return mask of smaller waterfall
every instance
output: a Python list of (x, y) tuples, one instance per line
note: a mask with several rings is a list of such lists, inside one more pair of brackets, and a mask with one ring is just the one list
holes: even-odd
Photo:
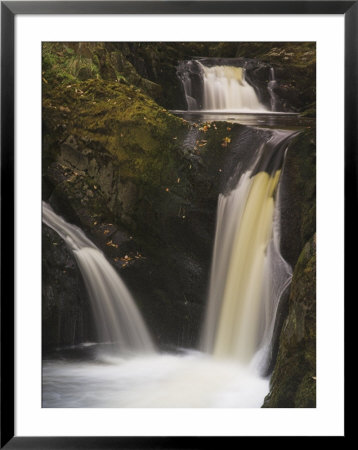
[(189, 72), (183, 72), (181, 78), (181, 79), (183, 86), (188, 109), (189, 111), (194, 110), (198, 110), (198, 103), (194, 96), (194, 92), (193, 91), (191, 78)]
[(274, 91), (274, 90), (277, 85), (277, 81), (276, 81), (274, 68), (270, 67), (270, 79), (268, 85), (268, 91), (270, 95), (271, 112), (272, 110), (273, 112), (277, 111), (277, 108), (278, 104), (277, 97)]
[(61, 217), (57, 215), (47, 203), (43, 202), (43, 222), (57, 233), (66, 243), (75, 256), (90, 298), (100, 341), (116, 343), (121, 351), (128, 351), (149, 352), (154, 351), (154, 346), (143, 320), (127, 287), (99, 249), (92, 243), (78, 227), (68, 223)]

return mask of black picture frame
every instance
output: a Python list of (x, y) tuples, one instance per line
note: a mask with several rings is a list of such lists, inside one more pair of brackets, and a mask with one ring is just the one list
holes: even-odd
[(150, 448), (193, 449), (216, 445), (223, 447), (235, 445), (229, 437), (116, 437), (28, 437), (14, 435), (15, 408), (14, 401), (14, 302), (15, 298), (14, 277), (14, 138), (14, 49), (15, 17), (19, 14), (216, 14), (333, 14), (344, 15), (345, 21), (345, 292), (348, 292), (348, 283), (352, 278), (354, 266), (347, 264), (354, 252), (356, 241), (357, 220), (354, 213), (357, 205), (358, 89), (358, 1), (149, 1), (1, 1), (1, 219), (1, 389), (1, 448), (14, 449), (142, 449)]

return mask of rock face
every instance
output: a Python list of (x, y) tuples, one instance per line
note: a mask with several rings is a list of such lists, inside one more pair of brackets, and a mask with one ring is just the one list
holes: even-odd
[(285, 161), (284, 171), (282, 175), (281, 204), (281, 220), (284, 225), (281, 230), (281, 248), (282, 254), (287, 261), (294, 267), (303, 248), (315, 232), (316, 228), (316, 142), (315, 129), (309, 128), (298, 135), (290, 144)]
[[(265, 400), (264, 407), (314, 407), (316, 402), (315, 393), (315, 366), (316, 362), (315, 343), (316, 324), (315, 319), (316, 283), (315, 260), (316, 202), (316, 154), (315, 129), (308, 129), (297, 136), (290, 144), (285, 161), (281, 184), (281, 253), (294, 269), (290, 292), (282, 298), (278, 309), (275, 327), (271, 371), (273, 370), (269, 395)], [(305, 390), (306, 382), (309, 389)]]
[(42, 233), (42, 278), (43, 282), (42, 321), (43, 347), (44, 353), (59, 346), (70, 346), (84, 342), (93, 341), (95, 337), (94, 326), (92, 319), (92, 314), (83, 283), (74, 258), (60, 237), (51, 229), (43, 224)]
[[(158, 344), (194, 346), (196, 341), (205, 298), (215, 220), (215, 209), (218, 190), (214, 185), (218, 178), (217, 163), (223, 155), (221, 143), (227, 133), (226, 126), (218, 126), (214, 133), (192, 127), (184, 121), (170, 114), (135, 86), (104, 80), (76, 80), (64, 85), (49, 82), (44, 89), (43, 112), (43, 160), (44, 200), (48, 201), (58, 213), (71, 223), (79, 225), (105, 254), (121, 275), (133, 293)], [(63, 345), (66, 341), (60, 335), (55, 345)], [(195, 144), (206, 138), (203, 148)], [(210, 154), (205, 163), (202, 153)]]
[(312, 408), (316, 406), (316, 287), (315, 283), (316, 277), (316, 236), (315, 234), (305, 246), (301, 253), (295, 268), (293, 278), (289, 300), (289, 311), (281, 332), (278, 355), (271, 381), (270, 394), (266, 397), (263, 408)]
[[(182, 85), (177, 73), (180, 61), (198, 58), (249, 58), (253, 61), (249, 65), (249, 75), (259, 87), (267, 84), (270, 79), (270, 66), (274, 69), (277, 82), (274, 86), (274, 93), (280, 98), (280, 109), (303, 112), (311, 116), (315, 116), (315, 74), (316, 52), (315, 43), (281, 43), (277, 42), (245, 43), (218, 43), (212, 42), (184, 43), (99, 43), (44, 43), (43, 54), (44, 83), (58, 82), (63, 83), (70, 83), (77, 80), (99, 79), (109, 81), (119, 81), (129, 86), (135, 86), (168, 109), (187, 109)], [(268, 94), (265, 89), (259, 89), (264, 103), (269, 102)]]

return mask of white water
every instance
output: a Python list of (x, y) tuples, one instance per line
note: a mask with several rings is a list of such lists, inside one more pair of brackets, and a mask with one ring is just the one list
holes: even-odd
[[(278, 304), (282, 294), (289, 284), (292, 276), (291, 269), (281, 256), (279, 248), (279, 192), (275, 195), (280, 176), (280, 168), (276, 168), (272, 174), (262, 171), (254, 173), (255, 166), (263, 159), (270, 140), (259, 149), (257, 159), (253, 167), (242, 175), (236, 187), (227, 195), (220, 195), (218, 201), (217, 222), (208, 303), (201, 345), (203, 350), (221, 357), (232, 358), (246, 365), (252, 364), (259, 370), (264, 370), (268, 360)], [(277, 147), (291, 132), (273, 132), (272, 140)]]
[(43, 365), (43, 407), (161, 407), (173, 408), (184, 407), (212, 408), (216, 407), (229, 408), (233, 407), (250, 408), (259, 408), (269, 388), (267, 379), (261, 378), (248, 368), (242, 366), (233, 360), (218, 360), (199, 352), (189, 352), (183, 355), (156, 354), (127, 359), (100, 356), (95, 362), (77, 362), (45, 361)]
[(236, 112), (264, 112), (268, 110), (260, 102), (253, 87), (245, 80), (245, 69), (241, 67), (225, 66), (219, 66), (207, 67), (198, 62), (203, 74), (203, 86), (204, 90), (203, 97), (203, 109), (208, 111), (213, 110)]
[(121, 352), (143, 352), (154, 351), (154, 346), (143, 320), (127, 287), (99, 249), (90, 241), (78, 227), (68, 223), (61, 217), (56, 214), (49, 205), (43, 202), (43, 222), (50, 227), (60, 235), (74, 254), (81, 272), (90, 298), (100, 342), (111, 342), (116, 344)]

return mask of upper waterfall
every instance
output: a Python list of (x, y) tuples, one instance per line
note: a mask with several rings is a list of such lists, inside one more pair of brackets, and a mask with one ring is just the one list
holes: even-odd
[(203, 104), (205, 110), (209, 110), (238, 111), (242, 112), (251, 111), (266, 111), (266, 108), (261, 104), (253, 87), (245, 80), (245, 69), (241, 67), (225, 66), (220, 66), (206, 67), (201, 64), (203, 73), (203, 85), (204, 89)]
[(102, 252), (91, 242), (79, 228), (66, 222), (62, 217), (58, 216), (48, 204), (43, 201), (43, 222), (59, 234), (74, 254), (83, 277), (85, 285), (89, 295), (96, 323), (99, 339), (103, 342), (115, 343), (121, 351), (134, 351), (143, 352), (154, 351), (154, 346), (140, 313), (135, 304), (134, 300), (126, 286), (114, 269), (109, 263)]
[(198, 60), (183, 62), (178, 71), (184, 91), (187, 104), (188, 110), (218, 111), (222, 111), (244, 113), (260, 113), (267, 112), (270, 110), (259, 100), (258, 91), (247, 78), (245, 65), (241, 66), (226, 64), (221, 64), (207, 65)]

